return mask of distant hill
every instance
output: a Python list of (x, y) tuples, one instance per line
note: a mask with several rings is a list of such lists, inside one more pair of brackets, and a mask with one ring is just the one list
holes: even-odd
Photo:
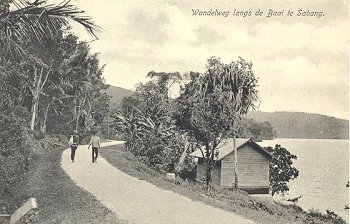
[(133, 91), (119, 87), (114, 86), (110, 85), (106, 92), (107, 94), (108, 95), (112, 97), (111, 100), (111, 106), (114, 107), (119, 107), (120, 103), (121, 104), (123, 97), (132, 95), (133, 93)]
[(299, 112), (249, 112), (246, 118), (250, 118), (258, 122), (262, 122), (267, 121), (271, 123), (276, 132), (278, 138), (299, 138), (322, 139), (349, 139), (349, 121), (344, 119), (340, 119), (324, 115)]
[[(267, 121), (270, 123), (275, 131), (278, 138), (298, 138), (321, 139), (349, 139), (349, 121), (344, 119), (340, 119), (324, 115), (299, 112), (250, 112), (246, 117), (261, 123)], [(119, 87), (110, 85), (110, 86), (107, 90), (108, 95), (112, 96), (111, 101), (112, 107), (119, 107), (122, 101), (123, 97), (132, 95), (133, 91)]]

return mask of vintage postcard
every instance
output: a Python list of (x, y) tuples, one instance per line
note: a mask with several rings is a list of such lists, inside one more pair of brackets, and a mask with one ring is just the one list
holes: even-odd
[[(202, 223), (349, 223), (349, 2), (344, 0), (279, 1), (207, 0), (131, 0), (73, 0), (69, 1), (50, 0), (45, 1), (5, 1), (0, 8), (1, 42), (1, 81), (5, 83), (0, 95), (5, 100), (1, 106), (3, 139), (9, 139), (0, 150), (0, 161), (23, 168), (31, 180), (23, 184), (19, 179), (20, 168), (0, 165), (4, 181), (0, 182), (0, 192), (4, 199), (0, 201), (0, 221), (26, 220), (35, 223), (171, 223), (183, 224)], [(11, 135), (31, 136), (33, 147), (23, 150), (22, 138), (14, 145), (22, 150), (15, 153), (5, 147), (13, 144)], [(36, 206), (15, 217), (16, 208), (29, 198), (36, 198)], [(45, 151), (45, 147), (62, 147), (50, 154)], [(47, 169), (53, 174), (45, 176), (42, 172)], [(4, 132), (11, 124), (14, 132)], [(51, 187), (52, 193), (38, 185)], [(8, 193), (6, 186), (17, 193)], [(20, 184), (26, 191), (16, 189)], [(53, 164), (50, 169), (45, 160)]]

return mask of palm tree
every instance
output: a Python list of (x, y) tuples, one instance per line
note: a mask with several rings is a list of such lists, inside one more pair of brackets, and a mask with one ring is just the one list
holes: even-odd
[[(46, 0), (34, 0), (32, 3), (25, 0), (4, 0), (0, 5), (0, 49), (1, 47), (0, 56), (2, 59), (22, 62), (28, 62), (32, 58), (37, 58), (27, 51), (26, 43), (30, 43), (39, 46), (43, 44), (44, 40), (49, 38), (62, 31), (70, 28), (71, 21), (81, 24), (89, 34), (97, 38), (97, 34), (101, 31), (100, 27), (94, 24), (90, 17), (83, 15), (84, 11), (78, 9), (73, 5), (70, 4), (70, 0), (65, 0), (59, 4), (46, 4)], [(51, 71), (51, 65), (48, 66), (40, 60), (35, 60), (36, 63), (30, 63), (33, 67), (34, 84), (31, 89), (33, 100), (31, 112), (32, 116), (30, 124), (31, 129), (34, 130), (35, 123), (39, 100), (39, 96), (42, 94), (44, 86)]]
[(244, 115), (251, 109), (256, 107), (255, 103), (258, 101), (257, 80), (254, 75), (252, 69), (252, 63), (247, 62), (241, 58), (228, 64), (222, 63), (218, 57), (210, 57), (207, 63), (207, 71), (203, 74), (193, 72), (189, 73), (191, 81), (184, 87), (178, 100), (179, 104), (178, 124), (180, 128), (190, 133), (203, 148), (199, 147), (205, 162), (206, 170), (206, 178), (207, 190), (209, 190), (209, 186), (211, 179), (211, 171), (215, 166), (215, 157), (218, 155), (216, 149), (223, 140), (229, 137), (233, 134), (233, 138), (235, 158), (234, 168), (235, 176), (235, 187), (238, 187), (237, 155), (235, 141), (235, 137), (238, 130), (238, 125), (241, 118)]
[(236, 143), (236, 136), (239, 128), (238, 124), (241, 118), (241, 116), (246, 114), (250, 108), (256, 109), (256, 105), (253, 103), (259, 100), (258, 95), (258, 91), (256, 90), (257, 84), (257, 79), (255, 78), (251, 69), (252, 67), (252, 63), (247, 63), (240, 57), (236, 64), (232, 63), (229, 65), (228, 74), (226, 77), (226, 87), (229, 87), (232, 95), (230, 99), (233, 104), (233, 114), (234, 118), (236, 118), (233, 124), (233, 136), (234, 162), (235, 184), (234, 186), (237, 190), (239, 181), (238, 176), (237, 159), (238, 159)]
[(217, 82), (219, 83), (215, 85), (219, 92), (226, 92), (228, 96), (227, 99), (231, 104), (231, 110), (226, 112), (233, 118), (232, 129), (233, 139), (234, 159), (235, 157), (234, 163), (235, 183), (234, 187), (238, 189), (238, 179), (237, 158), (236, 141), (236, 137), (238, 130), (238, 125), (241, 118), (244, 115), (251, 109), (256, 109), (255, 102), (259, 101), (258, 92), (256, 88), (257, 86), (257, 80), (254, 75), (252, 69), (252, 62), (246, 62), (241, 56), (236, 62), (232, 62), (229, 64), (225, 64), (220, 62), (220, 58), (213, 57), (208, 60), (207, 68), (209, 77), (213, 77), (214, 83)]
[(31, 3), (29, 1), (21, 0), (4, 0), (0, 5), (0, 47), (5, 50), (6, 53), (13, 52), (23, 54), (24, 52), (21, 46), (24, 40), (31, 38), (35, 41), (41, 42), (46, 37), (55, 33), (59, 30), (70, 28), (70, 21), (77, 22), (83, 26), (89, 34), (97, 38), (97, 35), (102, 29), (93, 22), (90, 17), (83, 15), (84, 11), (77, 8), (73, 5), (70, 4), (70, 0), (66, 0), (59, 4), (46, 4), (46, 0), (36, 0)]

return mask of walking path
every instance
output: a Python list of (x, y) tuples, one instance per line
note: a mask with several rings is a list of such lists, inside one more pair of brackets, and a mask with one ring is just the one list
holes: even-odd
[[(89, 151), (86, 145), (80, 145), (76, 152), (75, 163), (70, 162), (70, 148), (64, 151), (62, 159), (62, 166), (65, 171), (77, 185), (90, 192), (108, 208), (115, 212), (120, 218), (125, 220), (129, 223), (142, 224), (169, 224), (173, 223), (180, 224), (227, 224), (231, 223), (240, 224), (252, 224), (253, 222), (233, 213), (197, 202), (173, 192), (161, 189), (151, 184), (128, 175), (122, 172), (111, 165), (107, 161), (100, 157), (98, 159), (98, 163), (92, 163), (91, 158), (91, 147)], [(124, 143), (119, 141), (112, 141), (110, 142), (102, 143), (101, 147)]]

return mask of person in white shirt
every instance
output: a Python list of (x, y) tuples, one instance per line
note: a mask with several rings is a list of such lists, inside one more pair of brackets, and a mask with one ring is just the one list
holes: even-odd
[(95, 132), (94, 134), (91, 138), (90, 143), (88, 147), (89, 150), (90, 146), (92, 146), (92, 163), (97, 162), (98, 152), (100, 148), (100, 139), (96, 134)]

